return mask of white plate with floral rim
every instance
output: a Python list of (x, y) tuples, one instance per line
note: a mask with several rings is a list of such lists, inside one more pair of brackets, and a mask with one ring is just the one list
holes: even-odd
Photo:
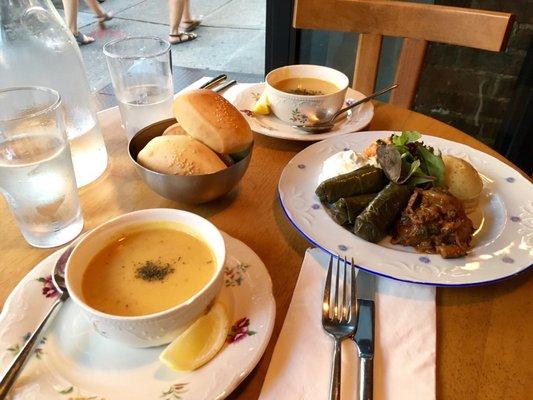
[[(118, 400), (204, 400), (222, 399), (229, 395), (252, 370), (260, 359), (271, 336), (275, 317), (275, 303), (272, 292), (272, 285), (268, 271), (258, 256), (242, 242), (224, 234), (228, 256), (220, 299), (226, 306), (232, 325), (227, 342), (221, 351), (206, 365), (193, 372), (181, 373), (170, 370), (158, 361), (158, 357), (163, 348), (134, 349), (101, 337), (93, 330), (75, 304), (69, 299), (61, 310), (12, 390), (13, 399)], [(6, 367), (52, 302), (56, 294), (50, 282), (50, 274), (62, 250), (59, 250), (40, 262), (17, 286), (7, 300), (0, 316), (0, 358), (2, 369)]]
[(298, 231), (315, 245), (330, 253), (353, 258), (355, 263), (363, 269), (379, 275), (399, 280), (423, 284), (443, 286), (465, 286), (493, 282), (512, 276), (527, 269), (532, 264), (533, 256), (533, 185), (517, 171), (491, 156), (462, 144), (423, 134), (422, 141), (445, 153), (466, 159), (478, 170), (485, 184), (478, 209), (469, 215), (477, 229), (474, 235), (472, 251), (465, 257), (453, 259), (444, 259), (439, 255), (417, 253), (413, 248), (391, 244), (389, 236), (377, 244), (366, 242), (334, 222), (328, 215), (315, 194), (323, 161), (337, 152), (348, 149), (360, 152), (377, 139), (390, 136), (393, 132), (389, 131), (363, 132), (336, 137), (311, 145), (296, 155), (286, 166), (279, 181), (278, 190), (281, 203), (288, 218)]
[[(339, 119), (330, 132), (315, 134), (306, 132), (292, 127), (279, 119), (272, 114), (268, 115), (255, 115), (250, 111), (258, 100), (265, 88), (265, 83), (258, 83), (260, 84), (240, 85), (230, 89), (223, 95), (238, 108), (243, 112), (253, 131), (268, 136), (282, 139), (302, 141), (318, 141), (343, 134), (359, 131), (365, 128), (372, 120), (374, 113), (374, 108), (371, 102), (364, 103), (347, 114), (347, 117)], [(346, 96), (345, 105), (366, 97), (365, 95), (350, 88), (348, 88)], [(293, 110), (295, 122), (295, 124), (302, 123), (299, 118), (298, 110)]]

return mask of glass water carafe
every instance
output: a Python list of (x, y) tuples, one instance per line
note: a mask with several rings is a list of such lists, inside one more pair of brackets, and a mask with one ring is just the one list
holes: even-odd
[(73, 36), (63, 22), (50, 0), (0, 0), (0, 89), (19, 86), (40, 86), (52, 88), (59, 92), (62, 99), (65, 122), (78, 188), (95, 180), (105, 171), (107, 164), (107, 153), (98, 122), (91, 92), (89, 86), (78, 46)]

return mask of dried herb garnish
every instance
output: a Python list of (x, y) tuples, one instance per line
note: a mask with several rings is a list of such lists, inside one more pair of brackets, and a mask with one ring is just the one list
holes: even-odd
[(156, 263), (152, 261), (146, 261), (143, 265), (137, 268), (135, 274), (136, 278), (142, 279), (149, 282), (154, 281), (162, 281), (168, 275), (174, 272), (174, 268), (168, 263), (163, 265)]
[(314, 90), (303, 88), (298, 87), (298, 88), (290, 90), (289, 92), (292, 94), (299, 95), (307, 95), (311, 96), (318, 95), (323, 95), (324, 93), (320, 90)]

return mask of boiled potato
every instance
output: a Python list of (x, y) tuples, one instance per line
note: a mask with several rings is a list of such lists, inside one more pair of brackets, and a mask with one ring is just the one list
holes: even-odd
[(474, 208), (477, 204), (479, 195), (481, 194), (483, 187), (483, 183), (476, 169), (468, 162), (460, 158), (447, 155), (442, 157), (445, 167), (444, 179), (450, 193), (462, 201), (466, 208)]

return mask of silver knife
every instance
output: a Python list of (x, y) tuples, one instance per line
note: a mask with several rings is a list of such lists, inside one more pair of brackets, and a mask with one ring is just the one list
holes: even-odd
[(374, 304), (375, 284), (375, 276), (360, 269), (356, 278), (357, 286), (358, 323), (356, 333), (354, 337), (358, 352), (359, 360), (359, 400), (373, 400), (373, 370), (374, 348), (374, 318), (375, 308)]

